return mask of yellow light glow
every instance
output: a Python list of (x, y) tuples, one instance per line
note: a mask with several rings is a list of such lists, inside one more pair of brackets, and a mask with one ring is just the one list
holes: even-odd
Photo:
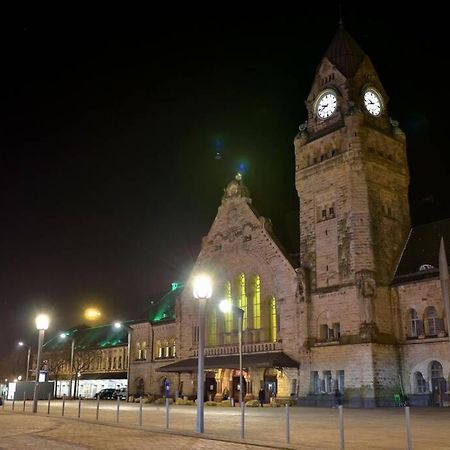
[(84, 312), (84, 318), (89, 321), (93, 321), (97, 320), (101, 317), (101, 313), (99, 309), (95, 307), (88, 307)]

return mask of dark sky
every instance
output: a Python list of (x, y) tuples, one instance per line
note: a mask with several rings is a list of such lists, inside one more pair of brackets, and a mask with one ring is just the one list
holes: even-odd
[[(188, 11), (131, 13), (109, 18), (87, 14), (75, 18), (69, 11), (59, 18), (44, 14), (15, 14), (3, 18), (0, 117), (1, 190), (0, 241), (0, 305), (1, 325), (0, 356), (6, 354), (19, 338), (36, 339), (32, 321), (37, 310), (45, 308), (52, 314), (51, 333), (80, 322), (83, 305), (94, 302), (102, 307), (106, 319), (138, 317), (151, 299), (158, 298), (174, 280), (184, 280), (195, 260), (202, 236), (206, 234), (220, 203), (223, 189), (242, 163), (245, 167), (245, 180), (257, 209), (274, 221), (275, 232), (285, 237), (289, 213), (298, 207), (294, 183), (294, 155), (292, 141), (306, 115), (304, 104), (316, 69), (338, 26), (337, 6), (316, 5), (248, 13), (233, 11), (215, 13)], [(378, 3), (369, 13), (349, 6), (344, 11), (344, 25), (371, 58), (390, 97), (390, 111), (407, 135), (411, 181), (411, 211), (414, 225), (450, 216), (447, 196), (450, 161), (447, 144), (449, 104), (447, 35), (436, 19), (440, 14), (411, 9), (406, 16)], [(218, 144), (223, 158), (214, 159)]]

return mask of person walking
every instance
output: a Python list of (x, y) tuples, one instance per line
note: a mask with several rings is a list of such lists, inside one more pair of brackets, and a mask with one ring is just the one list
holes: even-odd
[(259, 396), (259, 401), (262, 408), (265, 401), (265, 392), (263, 388), (262, 387), (259, 391), (258, 398)]

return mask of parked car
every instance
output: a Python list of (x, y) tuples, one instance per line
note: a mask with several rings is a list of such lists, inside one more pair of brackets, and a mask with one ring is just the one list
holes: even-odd
[(102, 389), (94, 395), (94, 398), (97, 399), (97, 398), (104, 399), (112, 399), (116, 398), (115, 396), (116, 390), (112, 388), (104, 388), (106, 389)]
[(127, 396), (126, 388), (122, 388), (120, 389), (116, 389), (114, 395), (114, 397), (116, 400), (118, 396), (121, 400), (126, 400)]

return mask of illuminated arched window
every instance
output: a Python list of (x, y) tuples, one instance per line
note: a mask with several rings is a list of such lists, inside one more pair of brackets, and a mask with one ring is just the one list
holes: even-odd
[(214, 309), (212, 309), (209, 319), (208, 324), (208, 344), (211, 346), (216, 346), (217, 342), (216, 343), (217, 329), (217, 311)]
[(141, 344), (142, 343), (138, 342), (136, 344), (136, 350), (135, 359), (139, 360), (141, 359), (141, 355), (142, 351), (141, 348)]
[(173, 340), (172, 345), (172, 357), (176, 357), (176, 340)]
[(141, 345), (141, 359), (146, 360), (147, 358), (147, 350), (146, 341), (143, 341)]
[(164, 352), (163, 356), (167, 358), (168, 356), (169, 358), (169, 352), (170, 350), (169, 343), (166, 339), (164, 342)]
[(163, 356), (163, 352), (162, 345), (160, 340), (158, 340), (156, 344), (156, 352), (157, 358), (162, 358)]
[(247, 302), (246, 287), (246, 283), (245, 274), (241, 273), (238, 278), (238, 298), (239, 302), (238, 307), (242, 309), (244, 311), (243, 320), (243, 328), (244, 330), (248, 328), (248, 313)]
[[(228, 312), (230, 313), (225, 313), (225, 325), (224, 329), (225, 333), (230, 333), (232, 332), (233, 324), (233, 316), (232, 312)], [(231, 282), (229, 281), (225, 283), (225, 291), (224, 293), (225, 299), (231, 302), (232, 300)], [(224, 342), (227, 343), (231, 343), (229, 342)]]
[(260, 276), (256, 274), (253, 279), (252, 301), (253, 309), (253, 329), (257, 329), (261, 328), (261, 293)]
[(269, 297), (270, 325), (270, 333), (271, 341), (275, 342), (277, 339), (277, 315), (276, 300), (274, 296), (270, 296), (272, 297)]

